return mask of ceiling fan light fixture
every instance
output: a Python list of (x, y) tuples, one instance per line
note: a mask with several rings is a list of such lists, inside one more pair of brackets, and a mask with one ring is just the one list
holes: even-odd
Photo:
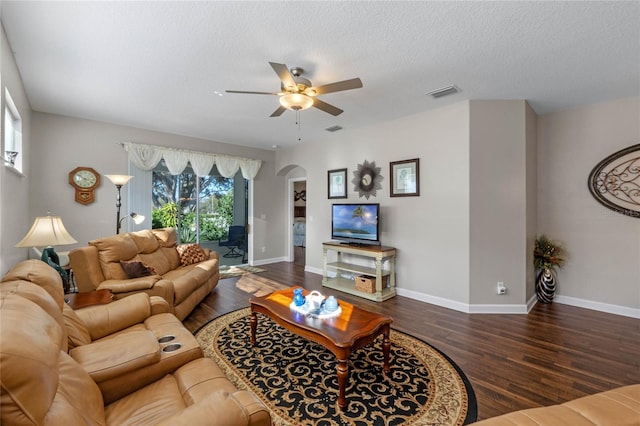
[(280, 104), (287, 109), (296, 111), (303, 110), (310, 108), (314, 103), (313, 99), (306, 95), (301, 93), (290, 93), (282, 96), (279, 99)]

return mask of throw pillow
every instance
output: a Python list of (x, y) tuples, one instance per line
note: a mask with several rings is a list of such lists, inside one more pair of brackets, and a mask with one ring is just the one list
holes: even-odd
[(138, 261), (126, 262), (121, 261), (120, 264), (125, 273), (130, 279), (144, 277), (154, 275), (156, 274), (154, 269), (148, 266), (143, 263)]
[(203, 261), (207, 259), (207, 256), (199, 245), (200, 244), (191, 243), (193, 244), (182, 244), (175, 246), (180, 256), (180, 261), (183, 266), (189, 265)]

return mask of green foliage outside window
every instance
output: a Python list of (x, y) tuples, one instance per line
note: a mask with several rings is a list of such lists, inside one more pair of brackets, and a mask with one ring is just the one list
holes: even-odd
[[(207, 200), (207, 209), (201, 206), (200, 221), (200, 241), (214, 241), (227, 238), (228, 228), (233, 222), (233, 192), (230, 191), (218, 197), (214, 196), (212, 200)], [(152, 210), (152, 228), (158, 228), (173, 227), (178, 229), (178, 214), (179, 210), (176, 202), (170, 202)], [(187, 212), (180, 215), (180, 241), (184, 243), (195, 242), (197, 237), (195, 224), (196, 220), (196, 216), (195, 211), (188, 211), (190, 207), (187, 207)], [(211, 210), (212, 204), (214, 213), (204, 213)]]
[[(152, 212), (152, 228), (174, 227), (179, 230), (180, 243), (197, 242), (197, 233), (199, 228), (201, 242), (218, 240), (227, 238), (229, 226), (233, 224), (234, 188), (234, 179), (215, 175), (197, 177), (189, 167), (179, 176), (170, 175), (163, 163), (153, 171), (152, 188), (153, 207)], [(196, 224), (196, 212), (198, 208), (200, 223)]]
[(178, 209), (176, 203), (171, 202), (165, 204), (158, 208), (154, 208), (152, 211), (152, 229), (161, 228), (172, 227), (177, 228), (178, 222)]

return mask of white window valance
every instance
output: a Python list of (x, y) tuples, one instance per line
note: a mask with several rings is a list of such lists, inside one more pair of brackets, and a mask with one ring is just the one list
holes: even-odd
[(197, 176), (201, 177), (209, 174), (214, 164), (223, 177), (230, 178), (240, 169), (245, 179), (254, 179), (260, 169), (262, 161), (248, 158), (177, 149), (173, 148), (128, 142), (124, 142), (123, 146), (128, 153), (129, 161), (141, 170), (152, 170), (163, 158), (170, 173), (177, 176), (182, 173), (189, 163)]

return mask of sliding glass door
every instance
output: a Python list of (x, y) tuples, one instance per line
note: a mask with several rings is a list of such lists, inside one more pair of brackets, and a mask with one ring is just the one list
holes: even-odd
[[(248, 195), (248, 181), (243, 178), (240, 170), (233, 178), (226, 178), (220, 175), (215, 165), (207, 176), (198, 177), (189, 165), (180, 175), (171, 175), (162, 160), (152, 171), (152, 228), (176, 227), (181, 243), (199, 243), (203, 246), (219, 251), (222, 259), (226, 248), (217, 246), (219, 242), (227, 239), (230, 225), (247, 226)], [(225, 263), (242, 263), (240, 259)]]

